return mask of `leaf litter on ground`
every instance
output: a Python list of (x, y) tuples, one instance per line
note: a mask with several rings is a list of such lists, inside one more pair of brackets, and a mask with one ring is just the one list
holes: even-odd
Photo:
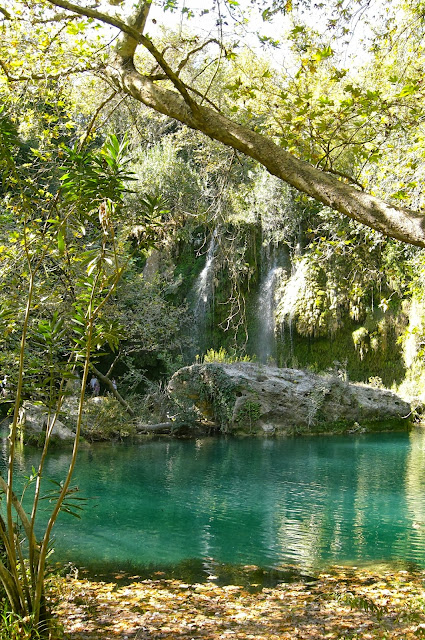
[(337, 567), (318, 575), (314, 581), (300, 581), (257, 590), (235, 585), (220, 586), (211, 582), (191, 584), (175, 579), (149, 579), (121, 585), (116, 582), (98, 581), (69, 576), (52, 578), (51, 595), (56, 615), (63, 626), (66, 640), (291, 640), (353, 639), (376, 640), (411, 640), (425, 637), (425, 571), (375, 570)]

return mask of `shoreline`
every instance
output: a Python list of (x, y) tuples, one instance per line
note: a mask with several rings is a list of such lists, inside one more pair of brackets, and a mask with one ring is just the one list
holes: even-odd
[(199, 638), (213, 640), (233, 638), (240, 640), (307, 640), (328, 638), (376, 640), (411, 640), (425, 635), (425, 571), (362, 569), (351, 567), (336, 567), (320, 573), (315, 581), (297, 581), (261, 589), (254, 593), (239, 585), (218, 586), (211, 583), (189, 584), (180, 580), (143, 580), (120, 586), (113, 582), (104, 582), (69, 576), (52, 578), (50, 586), (55, 615), (63, 627), (66, 640), (178, 640)]

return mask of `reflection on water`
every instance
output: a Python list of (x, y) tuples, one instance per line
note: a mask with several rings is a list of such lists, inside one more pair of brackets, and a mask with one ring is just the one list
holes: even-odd
[(406, 467), (406, 472), (404, 481), (409, 522), (410, 526), (406, 533), (407, 543), (412, 550), (412, 554), (422, 555), (425, 547), (425, 504), (424, 500), (425, 474), (425, 438), (422, 432), (418, 431), (414, 431), (411, 435), (411, 446), (408, 453)]
[[(418, 430), (406, 433), (271, 440), (247, 439), (239, 440), (206, 438), (194, 441), (154, 441), (144, 444), (117, 444), (97, 445), (81, 451), (75, 479), (80, 488), (80, 495), (90, 498), (81, 521), (62, 513), (55, 530), (56, 559), (89, 566), (140, 571), (148, 566), (169, 567), (195, 558), (212, 576), (221, 563), (279, 568), (292, 565), (306, 572), (331, 564), (414, 563), (425, 568), (425, 432)], [(58, 452), (50, 457), (47, 473), (51, 477), (62, 478), (68, 461), (68, 453)], [(36, 463), (37, 453), (28, 449), (19, 461), (20, 472)]]

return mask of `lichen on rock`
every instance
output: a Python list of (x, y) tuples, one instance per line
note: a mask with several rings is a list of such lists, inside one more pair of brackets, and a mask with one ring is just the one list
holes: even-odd
[(241, 362), (232, 364), (216, 363), (191, 365), (176, 372), (169, 383), (169, 393), (187, 410), (189, 406), (206, 420), (212, 421), (224, 433), (278, 433), (285, 434), (322, 432), (336, 430), (348, 430), (356, 423), (365, 427), (399, 421), (399, 427), (410, 413), (410, 405), (391, 391), (365, 385), (349, 383), (335, 375), (321, 375), (294, 369), (281, 369), (255, 363)]

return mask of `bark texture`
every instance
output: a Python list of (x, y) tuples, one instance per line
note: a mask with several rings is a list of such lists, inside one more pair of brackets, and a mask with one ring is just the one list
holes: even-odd
[[(151, 2), (139, 0), (132, 14), (125, 19), (103, 14), (94, 9), (85, 8), (65, 0), (49, 0), (50, 4), (96, 19), (120, 29), (121, 33), (109, 62), (104, 71), (117, 88), (145, 105), (178, 121), (258, 161), (271, 173), (302, 192), (337, 211), (386, 235), (410, 244), (425, 247), (425, 217), (423, 212), (395, 206), (343, 182), (334, 175), (325, 172), (294, 156), (280, 147), (271, 139), (237, 123), (211, 108), (196, 102), (194, 96), (170, 67), (150, 39), (142, 35)], [(139, 43), (146, 47), (174, 86), (173, 91), (139, 72), (134, 63), (134, 54)]]

